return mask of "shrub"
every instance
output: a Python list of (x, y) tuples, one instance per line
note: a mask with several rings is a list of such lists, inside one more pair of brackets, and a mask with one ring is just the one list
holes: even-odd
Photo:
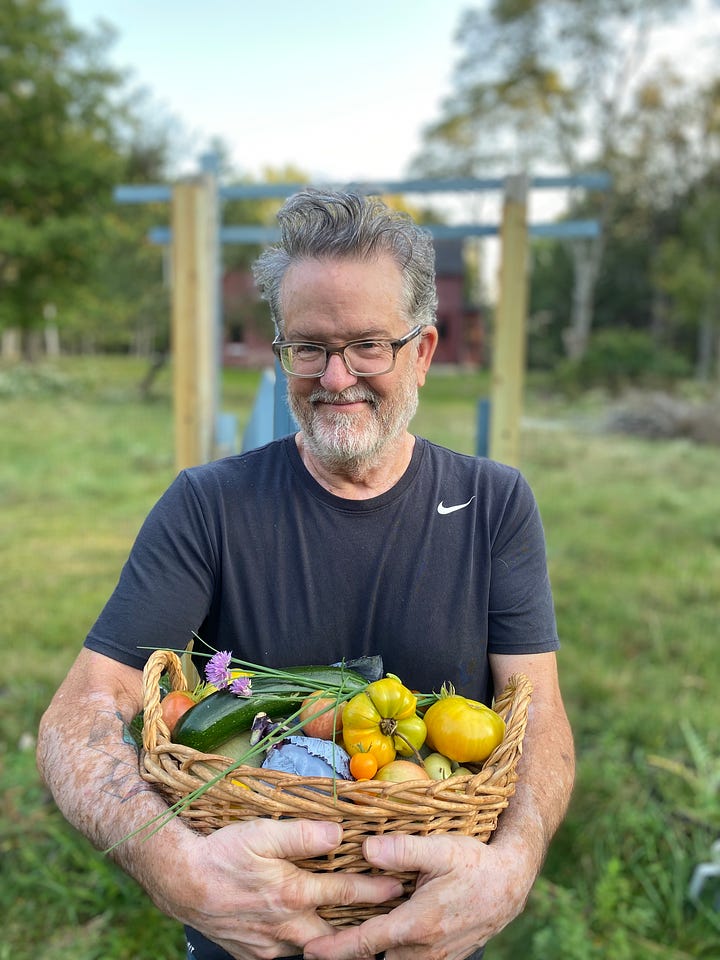
[(627, 328), (615, 328), (601, 331), (592, 337), (586, 353), (579, 360), (564, 360), (556, 370), (558, 385), (570, 392), (596, 387), (603, 387), (616, 394), (627, 386), (667, 386), (692, 374), (687, 360), (679, 354), (655, 344), (650, 335), (644, 332)]

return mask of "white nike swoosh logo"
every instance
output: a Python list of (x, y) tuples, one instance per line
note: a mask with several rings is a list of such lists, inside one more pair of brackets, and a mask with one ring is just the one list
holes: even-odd
[(437, 509), (438, 514), (443, 515), (447, 515), (466, 508), (475, 499), (475, 495), (465, 503), (449, 506), (445, 506), (443, 500), (438, 504)]

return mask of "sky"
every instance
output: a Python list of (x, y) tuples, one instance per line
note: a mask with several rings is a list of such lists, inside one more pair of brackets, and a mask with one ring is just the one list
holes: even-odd
[[(382, 181), (404, 177), (421, 145), (423, 128), (438, 117), (442, 101), (452, 90), (452, 72), (461, 50), (455, 41), (462, 11), (479, 0), (170, 0), (63, 0), (72, 23), (90, 31), (100, 19), (114, 26), (118, 37), (108, 56), (113, 63), (129, 71), (129, 85), (145, 88), (158, 109), (177, 118), (187, 134), (182, 172), (192, 172), (214, 136), (229, 146), (233, 171), (261, 179), (266, 168), (291, 164), (317, 182)], [(662, 47), (681, 65), (701, 63), (703, 37), (720, 34), (720, 0), (693, 0), (696, 15), (665, 31)]]
[[(404, 178), (421, 147), (423, 128), (438, 118), (443, 99), (452, 92), (453, 71), (462, 50), (456, 41), (462, 12), (480, 0), (167, 0), (62, 0), (72, 23), (91, 32), (101, 20), (113, 26), (117, 37), (107, 56), (114, 65), (127, 71), (128, 87), (144, 89), (157, 115), (175, 117), (184, 133), (174, 175), (193, 173), (215, 137), (226, 144), (233, 173), (262, 181), (267, 168), (281, 169), (290, 165), (315, 183), (385, 182)], [(707, 39), (720, 37), (720, 0), (692, 0), (695, 15), (664, 31), (658, 48), (686, 69), (697, 69), (718, 51), (708, 52)], [(434, 196), (433, 204), (452, 220), (499, 223), (502, 197), (492, 193)], [(534, 223), (553, 219), (565, 208), (567, 192), (533, 191), (529, 199), (529, 217)]]
[(179, 119), (189, 134), (188, 164), (196, 170), (197, 158), (215, 135), (230, 147), (234, 170), (261, 179), (264, 169), (292, 164), (313, 179), (336, 182), (398, 179), (406, 174), (410, 160), (420, 147), (422, 128), (437, 117), (442, 99), (450, 91), (453, 65), (460, 53), (454, 38), (465, 0), (203, 0), (65, 0), (65, 7), (74, 25), (90, 30), (101, 19), (115, 26), (118, 36), (108, 58), (117, 66), (129, 68), (131, 85), (146, 88), (157, 106)]

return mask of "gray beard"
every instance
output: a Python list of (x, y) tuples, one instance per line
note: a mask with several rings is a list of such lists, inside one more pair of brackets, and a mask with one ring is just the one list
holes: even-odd
[[(381, 398), (367, 386), (358, 384), (336, 395), (318, 387), (309, 397), (299, 399), (289, 391), (287, 397), (289, 407), (302, 431), (306, 448), (326, 469), (356, 476), (374, 467), (381, 461), (387, 450), (405, 431), (416, 411), (418, 403), (418, 390), (413, 376), (409, 377), (397, 394), (390, 398)], [(362, 427), (357, 426), (357, 415), (339, 413), (319, 415), (313, 404), (321, 400), (330, 402), (339, 400), (366, 400), (370, 404), (371, 421)]]

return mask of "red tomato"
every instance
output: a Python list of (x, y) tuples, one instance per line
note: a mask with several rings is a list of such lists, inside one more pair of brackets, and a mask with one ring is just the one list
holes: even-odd
[(195, 705), (195, 701), (188, 691), (171, 691), (161, 700), (161, 715), (163, 720), (166, 724), (172, 737), (176, 723), (185, 712)]

